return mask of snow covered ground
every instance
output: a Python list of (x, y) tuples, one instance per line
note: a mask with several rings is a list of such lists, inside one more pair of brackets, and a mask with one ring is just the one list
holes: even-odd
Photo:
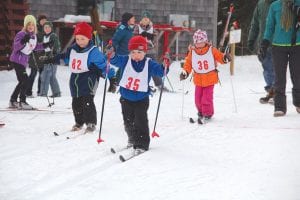
[[(255, 56), (236, 57), (235, 76), (229, 76), (229, 65), (219, 66), (221, 85), (215, 85), (215, 114), (211, 122), (204, 125), (192, 124), (188, 123), (188, 117), (197, 115), (193, 100), (194, 86), (187, 80), (184, 84), (184, 91), (189, 93), (182, 95), (183, 84), (179, 80), (178, 75), (180, 70), (179, 63), (172, 64), (169, 77), (177, 93), (163, 93), (162, 102), (156, 130), (162, 137), (151, 139), (150, 151), (125, 163), (120, 162), (117, 155), (110, 154), (109, 148), (113, 146), (122, 146), (126, 144), (126, 136), (123, 126), (118, 94), (107, 93), (102, 134), (105, 143), (97, 144), (98, 133), (81, 136), (70, 140), (65, 139), (70, 133), (55, 137), (52, 132), (65, 133), (74, 123), (71, 111), (71, 99), (68, 88), (69, 70), (65, 67), (59, 66), (58, 75), (63, 97), (55, 99), (55, 104), (51, 109), (58, 112), (37, 111), (25, 112), (0, 112), (0, 121), (7, 123), (0, 131), (0, 200), (7, 200), (118, 200), (230, 200), (299, 200), (300, 182), (300, 118), (291, 102), (291, 85), (289, 80), (287, 88), (288, 113), (285, 117), (273, 118), (273, 106), (259, 104), (258, 99), (264, 96), (262, 70)], [(0, 108), (6, 108), (11, 93), (16, 84), (15, 71), (1, 71), (0, 76)], [(151, 99), (149, 114), (150, 130), (152, 133), (159, 94), (157, 92)], [(104, 82), (102, 78), (95, 100), (98, 112), (98, 118), (100, 118)], [(27, 101), (36, 107), (48, 109), (46, 97), (36, 97)], [(182, 104), (184, 107), (182, 116)]]

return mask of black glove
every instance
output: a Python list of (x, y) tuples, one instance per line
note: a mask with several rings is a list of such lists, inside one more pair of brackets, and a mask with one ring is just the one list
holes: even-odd
[(108, 56), (109, 54), (110, 58), (111, 58), (115, 56), (115, 54), (114, 47), (110, 44), (106, 46), (105, 51), (106, 56)]
[(188, 77), (188, 73), (183, 69), (181, 73), (180, 74), (180, 81), (184, 80)]
[(46, 43), (43, 43), (43, 46), (45, 49), (49, 47), (50, 49), (54, 46), (54, 42), (52, 41), (50, 41)]
[(264, 39), (261, 44), (260, 47), (258, 54), (258, 58), (260, 62), (264, 62), (263, 61), (266, 56), (267, 50), (270, 44), (270, 42), (268, 40)]
[(30, 35), (29, 34), (25, 34), (25, 35), (21, 40), (22, 45), (23, 44), (27, 44), (25, 43), (29, 42), (30, 38)]
[(53, 63), (54, 61), (54, 57), (53, 56), (49, 56), (43, 55), (45, 56), (41, 56), (40, 55), (39, 60), (45, 64)]
[(232, 60), (231, 56), (229, 52), (228, 52), (224, 54), (223, 59), (224, 63), (227, 63), (231, 61)]
[(247, 45), (248, 49), (252, 52), (254, 51), (254, 41), (253, 40), (249, 40), (248, 42), (247, 40)]

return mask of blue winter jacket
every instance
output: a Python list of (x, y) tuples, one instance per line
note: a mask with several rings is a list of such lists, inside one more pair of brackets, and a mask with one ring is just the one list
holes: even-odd
[[(106, 66), (106, 60), (104, 56), (99, 50), (98, 48), (95, 48), (89, 52), (88, 59), (88, 67), (89, 71), (81, 73), (71, 73), (71, 75), (69, 83), (71, 94), (72, 97), (79, 97), (84, 96), (95, 95), (96, 90), (98, 85), (99, 79), (103, 72), (105, 72)], [(82, 49), (75, 43), (68, 50), (65, 57), (65, 63), (71, 64), (69, 59), (71, 50), (73, 49), (78, 53), (82, 52), (81, 53), (85, 52), (94, 47), (94, 45), (92, 41), (90, 41), (90, 42), (86, 48)]]
[[(149, 86), (147, 92), (133, 91), (120, 86), (120, 93), (122, 97), (128, 100), (133, 101), (137, 101), (142, 100), (146, 98), (150, 95), (150, 90)], [(158, 63), (150, 58), (148, 68), (148, 85), (150, 81), (152, 76), (158, 76), (163, 77), (164, 73), (164, 69), (163, 65)], [(121, 56), (117, 55), (110, 59), (111, 64), (112, 64), (119, 68), (121, 72), (121, 77), (123, 76), (123, 72), (128, 62), (130, 57), (128, 56)], [(131, 60), (132, 62), (133, 67), (136, 72), (140, 72), (143, 71), (145, 64), (146, 60), (146, 56), (143, 60), (138, 62)]]
[(115, 50), (118, 55), (128, 55), (129, 53), (128, 47), (128, 43), (130, 39), (133, 35), (133, 28), (129, 27), (128, 24), (122, 23), (117, 28), (115, 33), (112, 38), (112, 44)]
[[(294, 27), (287, 31), (282, 28), (281, 23), (282, 1), (280, 0), (276, 0), (278, 1), (273, 2), (270, 7), (269, 10), (266, 23), (266, 28), (264, 34), (264, 39), (267, 39), (268, 41), (272, 41), (272, 45), (277, 46), (291, 46), (291, 42), (292, 34), (294, 30)], [(300, 45), (300, 31), (298, 30), (297, 32), (296, 45)], [(300, 6), (300, 0), (295, 0), (295, 5), (296, 5)]]

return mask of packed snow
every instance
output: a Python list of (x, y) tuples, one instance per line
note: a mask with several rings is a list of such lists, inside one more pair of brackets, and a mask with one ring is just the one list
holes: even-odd
[[(123, 124), (118, 94), (107, 93), (102, 130), (103, 143), (97, 144), (99, 122), (95, 133), (79, 136), (74, 139), (65, 139), (75, 134), (68, 131), (74, 123), (71, 106), (71, 99), (68, 87), (69, 71), (66, 66), (59, 66), (57, 75), (63, 96), (55, 99), (55, 104), (49, 109), (46, 97), (27, 98), (28, 103), (45, 111), (2, 111), (7, 107), (10, 96), (17, 82), (14, 71), (0, 71), (0, 109), (0, 121), (6, 124), (0, 130), (0, 200), (7, 200), (120, 200), (284, 200), (299, 200), (300, 182), (300, 116), (292, 104), (290, 79), (288, 74), (287, 95), (287, 115), (283, 117), (273, 118), (273, 105), (259, 103), (259, 98), (265, 95), (262, 68), (255, 56), (235, 57), (235, 75), (230, 77), (228, 64), (219, 66), (219, 75), (221, 84), (216, 84), (214, 94), (215, 114), (210, 122), (204, 125), (190, 124), (187, 118), (196, 116), (194, 101), (194, 87), (190, 79), (179, 82), (180, 62), (173, 62), (168, 76), (175, 93), (163, 93), (156, 130), (161, 136), (151, 140), (149, 151), (124, 163), (120, 162), (118, 155), (110, 153), (110, 147), (121, 147), (126, 145), (127, 139)], [(152, 133), (159, 96), (158, 91), (150, 99), (149, 117), (150, 133)], [(98, 115), (98, 122), (100, 120), (104, 83), (102, 78), (95, 99)], [(166, 80), (165, 85), (171, 90), (170, 84)], [(62, 135), (54, 137), (54, 131)], [(35, 94), (37, 86), (33, 85)]]

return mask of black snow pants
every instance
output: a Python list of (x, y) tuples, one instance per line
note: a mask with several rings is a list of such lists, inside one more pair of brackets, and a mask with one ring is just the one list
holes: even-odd
[(123, 119), (125, 130), (128, 136), (128, 142), (133, 144), (134, 149), (135, 148), (141, 148), (147, 150), (149, 149), (150, 140), (149, 129), (147, 112), (149, 107), (149, 98), (146, 98), (142, 100), (138, 101), (130, 101), (121, 97), (120, 100), (122, 111)]
[(286, 99), (286, 79), (287, 67), (289, 63), (290, 74), (292, 85), (293, 85), (292, 90), (293, 105), (299, 107), (300, 107), (300, 45), (296, 46), (273, 46), (272, 49), (273, 60), (275, 76), (275, 82), (274, 86), (275, 92), (274, 101), (275, 111), (283, 111), (285, 114), (287, 110)]

